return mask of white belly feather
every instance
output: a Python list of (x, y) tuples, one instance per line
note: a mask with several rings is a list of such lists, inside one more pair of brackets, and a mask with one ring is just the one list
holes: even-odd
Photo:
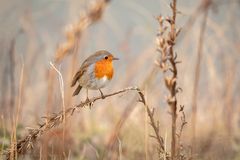
[[(98, 79), (97, 79), (95, 83), (97, 84), (92, 87), (97, 89), (105, 87), (109, 82), (108, 78), (107, 77), (107, 76), (102, 77), (104, 78)], [(95, 87), (96, 86), (98, 87)]]
[(82, 86), (85, 88), (91, 89), (95, 90), (100, 89), (104, 87), (108, 84), (110, 80), (108, 80), (107, 76), (102, 77), (104, 78), (96, 79), (97, 78), (92, 79), (89, 81), (84, 85)]

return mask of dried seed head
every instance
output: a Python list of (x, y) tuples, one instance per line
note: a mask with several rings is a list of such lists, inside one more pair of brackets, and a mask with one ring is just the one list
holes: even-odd
[(177, 37), (180, 33), (182, 29), (180, 28), (179, 27), (176, 31), (176, 35)]
[(155, 42), (157, 46), (160, 44), (160, 39), (157, 37), (156, 36)]
[(165, 77), (164, 81), (165, 79), (165, 84), (168, 89), (172, 88), (171, 87), (171, 78), (169, 77)]
[(160, 61), (159, 60), (155, 60), (154, 62), (156, 66), (157, 65), (159, 68), (160, 66)]
[(165, 39), (161, 38), (160, 39), (160, 47), (163, 48), (165, 44)]

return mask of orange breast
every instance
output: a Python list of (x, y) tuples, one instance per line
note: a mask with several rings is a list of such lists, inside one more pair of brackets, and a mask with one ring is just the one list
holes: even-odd
[(113, 73), (113, 66), (112, 61), (107, 61), (104, 59), (102, 60), (101, 60), (97, 62), (96, 62), (94, 70), (95, 72), (95, 77), (99, 79), (105, 77), (103, 76), (107, 76), (108, 79), (112, 79)]

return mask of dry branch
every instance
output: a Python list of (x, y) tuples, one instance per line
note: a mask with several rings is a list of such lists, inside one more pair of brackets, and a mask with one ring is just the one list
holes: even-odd
[[(21, 140), (19, 140), (14, 148), (16, 148), (16, 150), (9, 149), (5, 151), (6, 157), (6, 159), (9, 159), (12, 154), (16, 153), (19, 155), (24, 154), (29, 150), (31, 150), (34, 146), (34, 142), (39, 138), (46, 132), (51, 129), (63, 123), (64, 119), (64, 115), (66, 119), (73, 115), (73, 114), (77, 109), (82, 108), (86, 106), (93, 106), (94, 103), (98, 100), (102, 99), (102, 96), (97, 96), (99, 97), (94, 97), (79, 104), (67, 109), (65, 112), (62, 111), (57, 114), (53, 115), (49, 117), (43, 117), (45, 120), (45, 122), (41, 124), (40, 123), (38, 128), (34, 128), (28, 129), (30, 133)], [(140, 96), (139, 102), (143, 103), (144, 105), (147, 109), (148, 115), (150, 119), (150, 123), (153, 128), (155, 132), (155, 137), (158, 141), (159, 145), (161, 146), (161, 150), (164, 150), (163, 139), (159, 136), (158, 131), (159, 133), (159, 128), (155, 122), (153, 118), (153, 113), (150, 109), (146, 103), (144, 95), (142, 91), (137, 87), (129, 87), (124, 89), (105, 95), (105, 99), (116, 95), (130, 91), (137, 91), (139, 96)]]
[(165, 79), (165, 85), (169, 92), (169, 94), (167, 98), (167, 102), (170, 108), (171, 112), (172, 123), (171, 148), (171, 159), (174, 160), (177, 158), (177, 124), (177, 111), (178, 107), (177, 94), (182, 90), (181, 88), (177, 86), (178, 71), (177, 64), (181, 62), (177, 60), (177, 54), (174, 50), (175, 42), (176, 44), (176, 39), (179, 34), (181, 30), (176, 28), (176, 17), (179, 12), (176, 7), (176, 0), (172, 0), (172, 3), (170, 3), (170, 7), (172, 11), (172, 15), (171, 17), (167, 17), (159, 16), (157, 19), (159, 23), (159, 32), (157, 36), (157, 49), (160, 54), (159, 53), (160, 58), (156, 61), (156, 64), (162, 69), (164, 73), (169, 71), (169, 75), (165, 75), (164, 81)]
[(102, 15), (107, 3), (111, 1), (109, 0), (99, 0), (90, 6), (90, 7), (86, 12), (81, 15), (80, 16), (78, 22), (69, 26), (66, 35), (67, 41), (61, 44), (57, 49), (55, 55), (55, 62), (58, 63), (68, 54), (72, 53), (72, 52), (78, 44), (80, 38), (83, 31), (88, 27), (99, 20), (102, 16)]

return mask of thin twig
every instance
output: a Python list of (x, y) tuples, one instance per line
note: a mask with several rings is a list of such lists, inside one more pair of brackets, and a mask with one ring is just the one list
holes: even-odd
[[(70, 108), (69, 108), (64, 112), (62, 111), (57, 114), (54, 115), (49, 117), (43, 117), (45, 120), (45, 122), (41, 124), (40, 123), (38, 128), (33, 128), (29, 129), (29, 134), (23, 138), (24, 139), (18, 141), (14, 148), (17, 150), (12, 150), (10, 149), (6, 150), (5, 155), (6, 153), (6, 159), (9, 159), (11, 154), (13, 154), (16, 152), (19, 154), (23, 154), (34, 147), (34, 143), (38, 138), (42, 136), (42, 134), (53, 128), (54, 128), (63, 123), (64, 119), (64, 114), (66, 119), (73, 115), (73, 114), (77, 109), (82, 108), (86, 106), (93, 106), (94, 103), (98, 100), (102, 99), (102, 96), (97, 96), (99, 97), (94, 97)], [(137, 91), (140, 96), (140, 102), (142, 102), (147, 108), (144, 95), (138, 87), (129, 87), (124, 89), (108, 94), (104, 96), (105, 98), (106, 99), (113, 96), (124, 93), (130, 91)], [(151, 115), (150, 109), (148, 109), (148, 114)], [(152, 126), (156, 126), (153, 122)], [(159, 137), (159, 141), (161, 141), (160, 139)]]
[[(62, 102), (62, 108), (63, 112), (64, 114), (65, 112), (66, 110), (65, 102), (64, 93), (64, 86), (63, 77), (60, 71), (56, 68), (52, 62), (50, 62), (50, 64), (54, 70), (58, 73), (59, 76), (58, 77), (60, 87)], [(63, 149), (65, 146), (65, 138), (66, 122), (65, 114), (64, 115), (63, 120)]]
[[(118, 135), (122, 127), (125, 123), (127, 119), (131, 114), (134, 110), (136, 105), (134, 105), (136, 101), (135, 102), (136, 97), (133, 97), (130, 101), (127, 106), (124, 110), (115, 126), (114, 127), (110, 134), (110, 137), (107, 143), (106, 148), (103, 153), (101, 158), (104, 159), (106, 153), (110, 154), (112, 153), (108, 151), (111, 151), (113, 149), (113, 145), (116, 143)], [(150, 72), (150, 73), (144, 80), (142, 85), (140, 86), (145, 86), (149, 83), (150, 83), (153, 78), (156, 74), (158, 70), (158, 68), (157, 67), (153, 67)], [(145, 87), (141, 87), (139, 88), (143, 88)]]

